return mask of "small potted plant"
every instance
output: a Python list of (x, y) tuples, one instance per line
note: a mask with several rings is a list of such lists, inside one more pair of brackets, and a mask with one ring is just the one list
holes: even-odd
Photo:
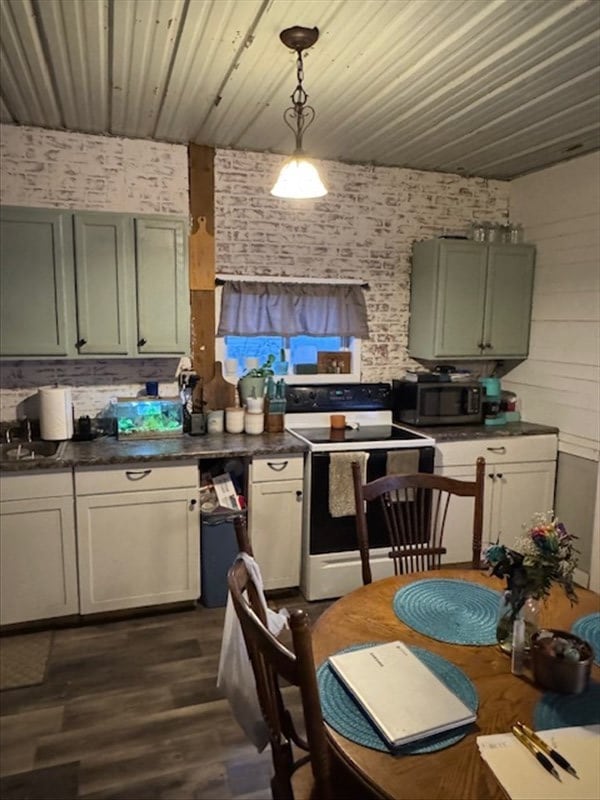
[(265, 388), (266, 378), (274, 374), (273, 365), (275, 361), (275, 356), (270, 353), (261, 366), (252, 368), (239, 379), (239, 386), (240, 400), (243, 406), (249, 396), (259, 398), (264, 396)]

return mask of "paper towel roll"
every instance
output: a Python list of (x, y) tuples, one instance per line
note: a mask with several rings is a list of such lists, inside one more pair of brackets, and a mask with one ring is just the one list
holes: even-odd
[(71, 388), (45, 388), (38, 391), (40, 411), (40, 422), (41, 438), (45, 440), (64, 440), (72, 438), (73, 432), (73, 420)]

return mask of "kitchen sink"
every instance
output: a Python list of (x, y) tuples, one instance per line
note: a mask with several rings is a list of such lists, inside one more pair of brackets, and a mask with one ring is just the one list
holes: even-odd
[(1, 446), (1, 459), (7, 461), (28, 460), (55, 459), (59, 457), (64, 449), (65, 442), (45, 441), (40, 441), (3, 443)]

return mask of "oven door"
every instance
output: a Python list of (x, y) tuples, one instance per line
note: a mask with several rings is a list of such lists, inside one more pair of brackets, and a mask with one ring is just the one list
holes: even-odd
[[(311, 481), (309, 555), (324, 554), (357, 550), (355, 515), (333, 518), (329, 511), (329, 468), (330, 458), (328, 453), (312, 453), (312, 468)], [(368, 506), (367, 517), (370, 540), (369, 544), (370, 548), (389, 547), (389, 542), (381, 512), (376, 502)], [(367, 465), (367, 482), (386, 475), (387, 449), (370, 450)], [(434, 456), (434, 447), (419, 447), (419, 472), (433, 473)]]

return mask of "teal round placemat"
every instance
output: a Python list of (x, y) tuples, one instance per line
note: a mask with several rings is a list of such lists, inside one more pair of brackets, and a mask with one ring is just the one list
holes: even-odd
[[(471, 724), (396, 748), (392, 749), (326, 661), (318, 667), (317, 674), (323, 717), (328, 724), (338, 732), (350, 740), (373, 749), (396, 754), (423, 754), (443, 749), (457, 742), (466, 735)], [(459, 668), (439, 655), (418, 647), (410, 647), (411, 651), (453, 692), (472, 710), (476, 711), (478, 707), (478, 694), (472, 682)], [(380, 644), (382, 642), (370, 642), (347, 647), (339, 652), (348, 652)], [(400, 685), (397, 690), (403, 691)]]
[(399, 619), (415, 630), (432, 638), (449, 643), (472, 645), (490, 645), (496, 643), (496, 627), (501, 593), (475, 583), (453, 579), (439, 579), (435, 578), (416, 581), (398, 590), (394, 597), (393, 604), (394, 612)]
[(544, 730), (556, 728), (600, 724), (600, 683), (590, 682), (587, 690), (580, 694), (562, 694), (551, 692), (545, 692), (535, 707), (533, 717), (536, 730)]
[(573, 633), (591, 644), (594, 653), (594, 662), (600, 666), (600, 612), (595, 612), (582, 617), (575, 621), (571, 629)]

